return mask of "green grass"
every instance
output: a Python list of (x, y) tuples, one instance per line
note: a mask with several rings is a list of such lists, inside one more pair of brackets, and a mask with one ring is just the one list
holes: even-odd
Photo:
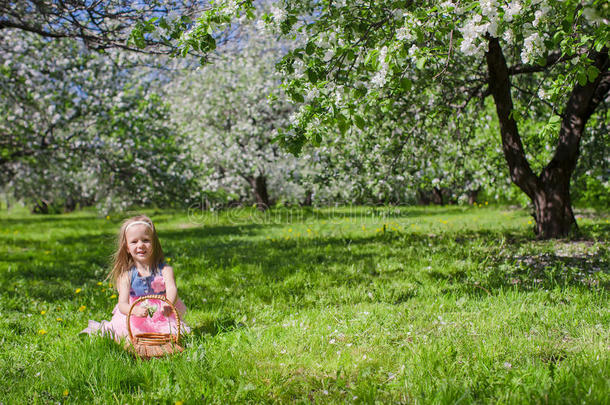
[(607, 212), (589, 213), (579, 220), (582, 236), (570, 241), (534, 241), (527, 212), (486, 206), (475, 208), (348, 208), (299, 211), (282, 208), (263, 215), (249, 208), (216, 213), (148, 212), (156, 222), (164, 250), (176, 270), (179, 293), (189, 308), (186, 319), (194, 332), (185, 338), (186, 352), (168, 359), (138, 362), (108, 339), (78, 335), (90, 319), (109, 319), (116, 299), (110, 297), (115, 293), (104, 280), (122, 215), (99, 219), (92, 211), (53, 216), (36, 216), (18, 212), (0, 214), (0, 402), (5, 403), (210, 403), (274, 402), (283, 403), (607, 403), (610, 390), (609, 225)]

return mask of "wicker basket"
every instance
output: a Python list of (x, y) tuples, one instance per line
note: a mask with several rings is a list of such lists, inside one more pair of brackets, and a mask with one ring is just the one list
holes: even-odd
[[(169, 355), (184, 351), (183, 347), (179, 345), (180, 337), (181, 323), (179, 314), (174, 305), (164, 295), (147, 295), (139, 298), (132, 303), (127, 318), (127, 326), (129, 338), (125, 345), (126, 350), (143, 359), (147, 359)], [(171, 334), (153, 333), (144, 333), (133, 335), (130, 321), (133, 309), (138, 303), (148, 299), (155, 299), (162, 300), (170, 306), (176, 318), (176, 335)]]

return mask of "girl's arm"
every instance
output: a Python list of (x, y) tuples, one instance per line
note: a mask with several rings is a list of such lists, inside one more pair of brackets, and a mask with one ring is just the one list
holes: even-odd
[(177, 287), (175, 281), (173, 269), (171, 266), (163, 266), (162, 273), (165, 285), (166, 293), (166, 297), (170, 302), (175, 303), (177, 296)]
[[(129, 302), (130, 281), (128, 276), (129, 272), (126, 272), (121, 275), (117, 281), (117, 286), (119, 294), (118, 301), (118, 307), (120, 312), (127, 316), (132, 305)], [(147, 312), (144, 308), (138, 305), (134, 309), (132, 312), (132, 316), (142, 317), (146, 316)]]

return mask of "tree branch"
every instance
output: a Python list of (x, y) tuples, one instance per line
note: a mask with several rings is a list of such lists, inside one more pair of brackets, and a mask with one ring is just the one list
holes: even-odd
[(488, 35), (488, 50), (486, 57), (489, 72), (488, 85), (495, 102), (500, 128), (503, 151), (509, 167), (510, 176), (514, 183), (524, 191), (532, 200), (538, 187), (537, 178), (533, 172), (527, 160), (516, 122), (512, 114), (514, 109), (510, 89), (511, 89), (510, 78), (507, 65), (498, 39)]

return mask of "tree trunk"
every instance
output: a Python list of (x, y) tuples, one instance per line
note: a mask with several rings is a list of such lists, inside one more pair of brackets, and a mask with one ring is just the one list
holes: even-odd
[(580, 151), (579, 146), (586, 122), (610, 89), (610, 75), (608, 75), (608, 49), (593, 54), (594, 65), (602, 72), (595, 80), (583, 86), (577, 84), (572, 91), (564, 112), (557, 146), (552, 159), (538, 177), (534, 174), (526, 158), (516, 122), (512, 116), (513, 108), (509, 71), (498, 39), (489, 37), (486, 58), (489, 74), (488, 84), (495, 103), (500, 125), (503, 151), (509, 167), (511, 179), (531, 200), (534, 206), (536, 224), (535, 231), (540, 239), (567, 237), (576, 223), (571, 206), (570, 191), (570, 179), (576, 165)]
[(418, 189), (418, 201), (419, 205), (428, 205), (430, 204), (430, 200), (427, 194), (424, 190), (420, 189)]
[(534, 206), (534, 217), (536, 222), (535, 233), (542, 238), (546, 239), (556, 237), (569, 235), (573, 226), (577, 226), (571, 206), (571, 200), (569, 191), (569, 187), (564, 184), (538, 191), (533, 202)]
[(75, 199), (71, 196), (68, 196), (65, 201), (64, 204), (64, 212), (66, 213), (73, 212), (76, 208), (77, 203)]
[(480, 188), (476, 188), (478, 189), (468, 191), (467, 196), (468, 194), (468, 203), (469, 205), (473, 205), (476, 201), (477, 198), (480, 191)]
[(270, 205), (270, 202), (268, 194), (266, 179), (265, 175), (259, 175), (257, 176), (250, 176), (248, 179), (253, 190), (257, 207), (259, 210), (264, 211), (268, 209)]
[(313, 191), (308, 189), (308, 190), (305, 191), (305, 197), (301, 205), (309, 207), (312, 206), (313, 195)]
[(437, 187), (433, 187), (432, 192), (432, 200), (434, 204), (442, 206), (444, 205), (444, 201), (442, 191), (441, 189)]

